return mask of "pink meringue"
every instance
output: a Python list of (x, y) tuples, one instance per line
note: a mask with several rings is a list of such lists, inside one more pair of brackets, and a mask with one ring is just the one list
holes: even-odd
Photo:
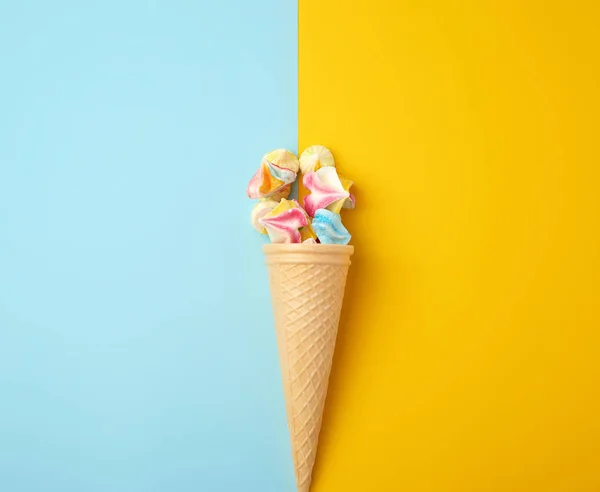
[(310, 191), (309, 195), (305, 197), (304, 202), (306, 212), (313, 218), (317, 209), (326, 209), (338, 214), (345, 203), (351, 196), (344, 184), (349, 188), (353, 182), (346, 180), (343, 184), (334, 167), (328, 166), (321, 168), (314, 172), (310, 172), (305, 175), (303, 181), (305, 187)]
[(265, 229), (270, 238), (272, 243), (302, 243), (303, 235), (300, 230), (309, 225), (309, 220), (306, 213), (295, 201), (282, 199), (280, 203), (270, 212), (261, 217), (258, 221)]

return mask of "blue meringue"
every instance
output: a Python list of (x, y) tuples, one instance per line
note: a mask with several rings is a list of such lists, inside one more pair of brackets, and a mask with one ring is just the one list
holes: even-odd
[(336, 244), (347, 245), (351, 238), (351, 235), (346, 228), (342, 225), (340, 214), (332, 212), (326, 209), (317, 209), (312, 223), (312, 227), (321, 243), (326, 244)]

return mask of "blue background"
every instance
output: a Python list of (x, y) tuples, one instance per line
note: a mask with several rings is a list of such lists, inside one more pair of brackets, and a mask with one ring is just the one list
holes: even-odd
[(0, 488), (1, 492), (278, 491), (295, 490), (266, 274), (260, 247), (263, 240), (248, 224), (252, 202), (245, 197), (245, 186), (265, 152), (278, 147), (297, 148), (297, 3), (279, 0), (227, 1), (11, 1), (0, 2)]

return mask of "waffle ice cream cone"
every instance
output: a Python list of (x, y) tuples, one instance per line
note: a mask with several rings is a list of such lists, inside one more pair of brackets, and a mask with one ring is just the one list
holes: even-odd
[(308, 492), (315, 460), (325, 401), (350, 259), (354, 248), (347, 245), (301, 244), (267, 244), (263, 246), (268, 270), (289, 430), (298, 491)]

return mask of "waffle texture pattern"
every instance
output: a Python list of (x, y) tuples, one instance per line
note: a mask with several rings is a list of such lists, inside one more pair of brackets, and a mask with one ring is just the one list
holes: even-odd
[(328, 245), (268, 245), (276, 248), (265, 247), (277, 338), (289, 429), (298, 490), (304, 492), (309, 490), (313, 466), (315, 461), (323, 413), (345, 288), (350, 256), (353, 250), (351, 246), (335, 246), (330, 250)]

